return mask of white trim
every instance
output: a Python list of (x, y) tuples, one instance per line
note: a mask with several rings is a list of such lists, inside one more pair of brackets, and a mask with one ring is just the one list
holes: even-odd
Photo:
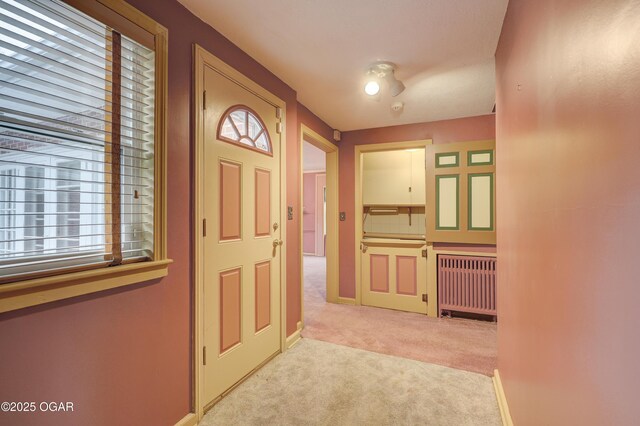
[(502, 420), (503, 426), (512, 426), (514, 425), (511, 417), (506, 397), (499, 373), (497, 369), (495, 369), (493, 378), (492, 378), (496, 395), (497, 400)]

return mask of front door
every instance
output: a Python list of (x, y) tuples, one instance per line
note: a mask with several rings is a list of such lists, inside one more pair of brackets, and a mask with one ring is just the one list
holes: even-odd
[(205, 347), (203, 401), (213, 401), (280, 350), (280, 264), (281, 260), (280, 187), (280, 156), (279, 111), (277, 107), (250, 91), (229, 76), (205, 64), (203, 73), (205, 94), (204, 115), (203, 204), (206, 223), (204, 240), (203, 343)]

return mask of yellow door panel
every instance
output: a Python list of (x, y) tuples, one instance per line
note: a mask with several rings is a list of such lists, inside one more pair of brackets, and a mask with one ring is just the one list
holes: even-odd
[(277, 108), (215, 69), (205, 66), (203, 75), (206, 100), (204, 115), (204, 144), (203, 201), (207, 230), (204, 238), (203, 343), (207, 351), (204, 368), (203, 401), (213, 401), (279, 350), (281, 334), (280, 319), (280, 233), (281, 227), (274, 224), (280, 219), (280, 155), (281, 143), (278, 125)]
[(427, 304), (423, 299), (423, 295), (427, 294), (426, 258), (422, 256), (422, 251), (426, 249), (426, 244), (421, 241), (414, 242), (408, 241), (396, 242), (374, 242), (369, 241), (363, 243), (362, 258), (362, 304), (370, 306), (427, 314)]

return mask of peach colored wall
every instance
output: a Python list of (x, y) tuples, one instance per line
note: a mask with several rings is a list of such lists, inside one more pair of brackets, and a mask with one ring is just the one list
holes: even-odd
[[(193, 146), (192, 115), (192, 45), (198, 43), (287, 102), (287, 203), (297, 209), (299, 202), (299, 136), (298, 105), (295, 91), (213, 29), (191, 14), (175, 0), (130, 0), (131, 4), (161, 23), (169, 29), (168, 177), (168, 255), (174, 260), (168, 278), (0, 315), (0, 401), (75, 401), (75, 412), (68, 414), (0, 414), (0, 424), (47, 425), (85, 424), (100, 425), (133, 424), (174, 424), (191, 410), (191, 360), (192, 246), (192, 193), (191, 152)], [(287, 333), (292, 334), (300, 317), (299, 218), (287, 222)], [(324, 135), (329, 127), (302, 107), (302, 116), (317, 131)]]
[(512, 0), (509, 5), (497, 53), (497, 130), (498, 302), (498, 365), (514, 423), (519, 426), (556, 425), (633, 425), (640, 419), (640, 385), (638, 316), (640, 297), (640, 168), (637, 163), (640, 156), (640, 8), (637, 0)]
[(491, 139), (495, 138), (495, 124), (494, 115), (481, 116), (449, 120), (353, 131), (342, 133), (342, 141), (338, 144), (340, 148), (339, 165), (340, 192), (339, 197), (339, 211), (346, 213), (346, 220), (340, 222), (339, 231), (340, 263), (340, 279), (339, 296), (347, 298), (355, 298), (355, 247), (354, 243), (355, 227), (355, 182), (354, 161), (355, 145), (426, 139), (432, 139), (434, 144), (474, 140)]
[(318, 250), (322, 244), (318, 239), (317, 231), (322, 226), (323, 216), (323, 211), (319, 209), (323, 200), (321, 192), (317, 190), (317, 184), (324, 185), (326, 181), (324, 172), (320, 173), (303, 173), (303, 247), (304, 253), (309, 254), (319, 255), (324, 252)]

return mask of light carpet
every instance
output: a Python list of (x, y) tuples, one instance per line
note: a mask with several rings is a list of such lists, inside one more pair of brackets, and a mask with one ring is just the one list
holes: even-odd
[(424, 315), (364, 306), (354, 306), (326, 303), (326, 266), (324, 257), (304, 256), (304, 326), (302, 336), (385, 354), (398, 356), (480, 373), (491, 376), (497, 365), (497, 323), (455, 318), (434, 318)]
[(376, 353), (309, 339), (303, 339), (290, 350), (278, 356), (226, 396), (205, 415), (200, 425), (358, 425), (449, 425), (453, 426), (476, 425), (487, 426), (502, 425), (491, 379), (483, 375)]

